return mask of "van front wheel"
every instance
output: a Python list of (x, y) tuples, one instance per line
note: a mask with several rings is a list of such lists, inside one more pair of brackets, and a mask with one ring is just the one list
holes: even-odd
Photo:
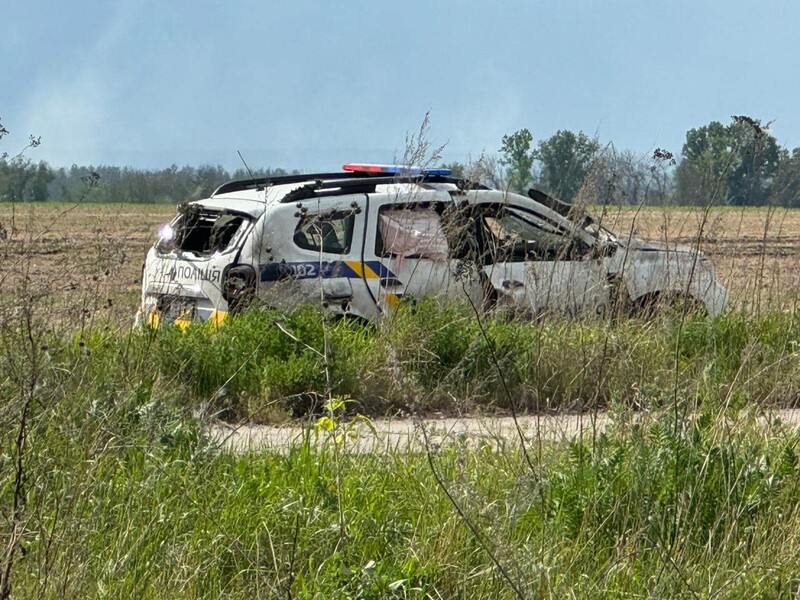
[(223, 277), (223, 296), (228, 304), (228, 309), (230, 314), (238, 314), (253, 303), (255, 296), (255, 272), (252, 267), (245, 265), (239, 265), (228, 270)]

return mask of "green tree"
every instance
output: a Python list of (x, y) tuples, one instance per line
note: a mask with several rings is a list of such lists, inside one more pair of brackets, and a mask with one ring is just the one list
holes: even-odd
[(745, 116), (734, 116), (730, 128), (733, 137), (738, 143), (739, 162), (733, 170), (728, 182), (730, 203), (739, 205), (756, 203), (763, 204), (767, 202), (773, 178), (778, 170), (780, 151), (777, 141), (759, 121)]
[(525, 194), (532, 179), (532, 171), (535, 153), (531, 148), (533, 137), (528, 129), (521, 129), (512, 134), (503, 136), (502, 141), (500, 164), (506, 167), (505, 172), (510, 191)]
[(12, 159), (0, 159), (0, 200), (21, 201), (46, 201), (49, 195), (48, 186), (54, 178), (53, 172), (45, 162), (33, 163), (28, 158), (16, 157)]
[(32, 173), (28, 186), (28, 193), (31, 200), (36, 201), (46, 201), (49, 197), (49, 184), (54, 180), (55, 176), (52, 170), (45, 161), (40, 161), (35, 167), (31, 166)]
[(464, 178), (466, 173), (465, 165), (461, 163), (457, 162), (453, 162), (449, 163), (444, 163), (441, 168), (449, 169), (451, 172), (451, 176), (457, 178)]
[[(630, 150), (617, 151), (611, 143), (597, 159), (592, 169), (596, 177), (593, 197), (593, 201), (599, 204), (628, 204), (632, 205), (649, 204), (665, 204), (671, 200), (670, 195), (672, 184), (672, 172), (676, 162), (672, 153), (661, 148), (656, 148), (651, 156), (639, 155)], [(592, 197), (586, 199), (592, 201)]]
[(682, 153), (683, 159), (677, 169), (676, 178), (679, 199), (693, 203), (703, 203), (717, 201), (738, 205), (763, 204), (767, 202), (773, 177), (778, 169), (780, 150), (775, 139), (759, 120), (744, 116), (733, 116), (730, 126), (714, 121), (705, 126), (688, 131)]
[(230, 175), (222, 166), (202, 165), (196, 169), (192, 181), (193, 184), (190, 196), (194, 198), (204, 198), (210, 196), (221, 183), (230, 180)]
[(540, 182), (546, 191), (567, 202), (572, 201), (580, 189), (597, 155), (599, 148), (599, 143), (596, 139), (590, 138), (581, 131), (577, 134), (567, 130), (559, 130), (551, 137), (538, 143), (538, 147), (535, 153), (535, 157), (541, 164)]
[(796, 208), (800, 207), (800, 148), (796, 148), (790, 153), (785, 149), (781, 149), (778, 168), (774, 177), (771, 189), (771, 198), (774, 203), (787, 207)]

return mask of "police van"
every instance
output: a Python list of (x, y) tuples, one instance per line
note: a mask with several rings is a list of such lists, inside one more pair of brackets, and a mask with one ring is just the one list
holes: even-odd
[(180, 205), (174, 219), (161, 230), (144, 263), (139, 320), (153, 326), (202, 320), (216, 322), (254, 302), (289, 309), (303, 302), (317, 302), (335, 313), (374, 322), (391, 314), (399, 305), (426, 297), (465, 298), (481, 309), (499, 309), (532, 318), (552, 313), (574, 316), (599, 316), (620, 305), (632, 310), (647, 309), (660, 300), (684, 299), (717, 316), (723, 309), (728, 295), (707, 258), (694, 249), (619, 237), (591, 218), (534, 189), (522, 196), (451, 176), (449, 170), (390, 165), (346, 164), (341, 172), (285, 176), (226, 182), (208, 198)]

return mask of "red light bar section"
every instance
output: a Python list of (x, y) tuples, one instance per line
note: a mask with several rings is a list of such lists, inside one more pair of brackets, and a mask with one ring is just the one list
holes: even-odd
[(451, 174), (451, 170), (443, 168), (432, 168), (428, 169), (417, 166), (401, 165), (392, 165), (361, 163), (347, 163), (342, 166), (343, 171), (395, 174), (402, 175), (414, 175), (447, 176)]
[(393, 165), (369, 164), (361, 163), (347, 163), (342, 166), (343, 171), (360, 172), (378, 172), (393, 173), (397, 172), (397, 167)]

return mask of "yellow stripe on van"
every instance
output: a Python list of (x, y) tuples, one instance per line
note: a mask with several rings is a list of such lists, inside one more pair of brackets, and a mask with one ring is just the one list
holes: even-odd
[(345, 261), (348, 266), (360, 277), (364, 279), (378, 279), (379, 277), (377, 273), (370, 267), (366, 264), (359, 261)]
[(391, 309), (396, 310), (400, 304), (401, 301), (397, 294), (384, 294), (384, 299)]
[[(348, 267), (354, 271), (356, 275), (364, 279), (380, 279), (379, 274), (375, 272), (375, 270), (367, 264), (359, 261), (345, 261)], [(393, 293), (388, 293), (383, 295), (383, 298), (386, 303), (391, 309), (396, 310), (400, 304), (401, 301), (398, 295)]]
[(228, 313), (226, 311), (214, 310), (206, 321), (216, 326), (221, 325), (226, 318)]
[(191, 323), (191, 319), (183, 318), (176, 318), (172, 324), (182, 330), (185, 331)]

